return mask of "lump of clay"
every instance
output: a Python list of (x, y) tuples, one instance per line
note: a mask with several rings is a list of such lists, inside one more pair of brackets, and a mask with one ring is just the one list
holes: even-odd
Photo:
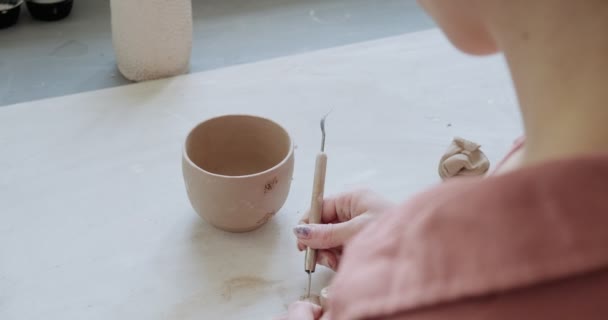
[(474, 142), (459, 137), (455, 137), (445, 154), (441, 157), (439, 165), (439, 175), (444, 180), (457, 176), (475, 176), (485, 174), (489, 169), (490, 165), (489, 161), (485, 155), (480, 149), (480, 145)]

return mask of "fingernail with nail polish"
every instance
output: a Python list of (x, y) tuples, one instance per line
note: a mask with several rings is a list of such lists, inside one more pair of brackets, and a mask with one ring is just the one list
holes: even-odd
[(309, 238), (311, 233), (311, 229), (307, 226), (298, 226), (294, 228), (294, 232), (297, 237), (301, 239), (307, 239)]

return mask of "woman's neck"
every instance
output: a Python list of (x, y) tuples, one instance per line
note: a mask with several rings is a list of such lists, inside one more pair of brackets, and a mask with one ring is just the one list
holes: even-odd
[(530, 14), (530, 19), (526, 19), (525, 13), (520, 13), (522, 18), (509, 21), (504, 20), (494, 25), (493, 33), (498, 46), (504, 53), (510, 68), (519, 100), (526, 136), (526, 144), (522, 160), (524, 165), (560, 158), (596, 152), (608, 152), (608, 5), (591, 6), (577, 5), (586, 1), (572, 1), (572, 7), (561, 12), (553, 10), (549, 6), (537, 9), (545, 11), (546, 20)]

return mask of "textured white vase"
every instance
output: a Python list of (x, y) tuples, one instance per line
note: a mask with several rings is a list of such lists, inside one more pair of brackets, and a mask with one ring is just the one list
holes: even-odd
[(185, 73), (189, 70), (192, 45), (192, 5), (191, 0), (110, 0), (111, 12), (112, 38), (118, 68), (124, 77), (133, 81), (143, 81), (169, 77)]

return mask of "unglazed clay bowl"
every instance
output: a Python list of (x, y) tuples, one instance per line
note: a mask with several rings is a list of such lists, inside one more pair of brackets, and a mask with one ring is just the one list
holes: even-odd
[(183, 176), (190, 202), (197, 214), (210, 224), (220, 229), (231, 232), (246, 232), (259, 228), (274, 216), (284, 205), (290, 190), (294, 166), (294, 149), (292, 140), (289, 134), (283, 127), (269, 119), (250, 115), (225, 115), (209, 119), (197, 125), (188, 135), (184, 147), (182, 159)]

